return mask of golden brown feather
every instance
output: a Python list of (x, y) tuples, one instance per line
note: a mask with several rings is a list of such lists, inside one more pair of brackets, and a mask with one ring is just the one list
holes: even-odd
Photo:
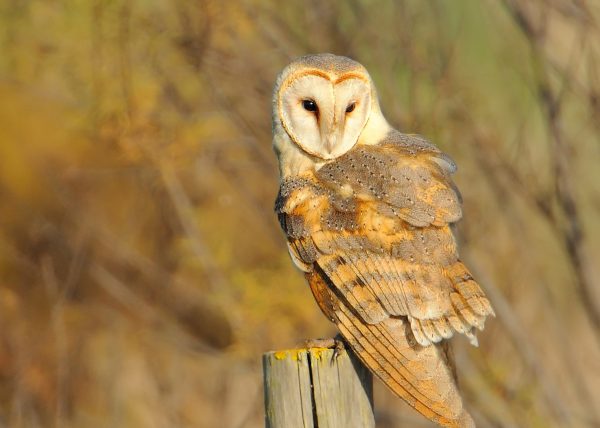
[[(427, 148), (410, 155), (405, 147), (385, 144), (353, 150), (312, 174), (305, 174), (301, 179), (284, 181), (277, 204), (280, 221), (290, 240), (290, 250), (303, 264), (313, 294), (326, 316), (337, 324), (342, 334), (364, 363), (396, 393), (427, 417), (445, 426), (469, 426), (472, 422), (464, 409), (449, 367), (444, 349), (436, 344), (457, 332), (465, 334), (475, 343), (474, 328), (482, 328), (486, 316), (493, 313), (489, 302), (457, 255), (455, 242), (448, 223), (457, 220), (460, 214), (459, 200), (443, 169), (429, 159), (438, 153)], [(359, 164), (366, 171), (357, 176), (345, 175)], [(369, 176), (377, 179), (367, 181)]]
[[(282, 181), (275, 208), (288, 241), (288, 247), (294, 263), (304, 272), (320, 309), (333, 322), (364, 364), (394, 392), (426, 417), (447, 427), (472, 427), (474, 423), (464, 407), (455, 380), (446, 342), (456, 332), (464, 334), (476, 345), (475, 330), (483, 328), (486, 317), (494, 314), (490, 302), (459, 258), (450, 225), (462, 217), (461, 198), (450, 176), (457, 168), (450, 158), (422, 137), (400, 133), (389, 126), (381, 114), (374, 87), (363, 66), (350, 60), (329, 54), (303, 58), (291, 64), (279, 77), (274, 96), (274, 146), (279, 158)], [(310, 113), (301, 108), (307, 98), (320, 107), (321, 120), (314, 121)], [(349, 116), (345, 109), (349, 101), (358, 105)]]

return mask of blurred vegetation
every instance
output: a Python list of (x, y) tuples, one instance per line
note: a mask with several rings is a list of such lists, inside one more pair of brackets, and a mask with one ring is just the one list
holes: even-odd
[[(263, 427), (260, 356), (263, 351), (292, 346), (305, 338), (330, 336), (334, 330), (318, 310), (301, 275), (292, 268), (271, 207), (278, 187), (276, 161), (270, 146), (270, 92), (278, 71), (295, 55), (326, 51), (348, 55), (367, 65), (378, 87), (386, 117), (400, 129), (425, 135), (454, 157), (460, 166), (456, 179), (465, 199), (465, 218), (457, 230), (464, 258), (491, 297), (499, 317), (489, 323), (476, 350), (461, 338), (454, 340), (461, 386), (480, 427), (579, 427), (600, 425), (600, 239), (600, 171), (600, 3), (586, 0), (378, 1), (373, 0), (280, 2), (261, 0), (212, 1), (208, 0), (7, 0), (0, 2), (0, 336), (0, 425), (14, 427)], [(378, 427), (428, 426), (378, 384), (376, 392)]]

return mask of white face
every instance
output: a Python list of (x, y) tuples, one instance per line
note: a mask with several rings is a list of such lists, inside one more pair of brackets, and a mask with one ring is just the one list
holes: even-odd
[(306, 152), (323, 159), (334, 159), (345, 153), (355, 145), (368, 119), (371, 108), (371, 92), (369, 83), (358, 76), (352, 76), (333, 82), (327, 78), (317, 74), (307, 74), (293, 80), (290, 84), (283, 87), (279, 94), (279, 111), (283, 126), (292, 140)]

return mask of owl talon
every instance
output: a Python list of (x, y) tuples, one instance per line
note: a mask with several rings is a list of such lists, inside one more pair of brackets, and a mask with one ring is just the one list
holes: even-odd
[(335, 347), (335, 339), (333, 338), (320, 338), (316, 339), (308, 339), (303, 342), (303, 347), (307, 348), (329, 348), (331, 349)]
[(341, 335), (337, 334), (334, 338), (329, 338), (309, 339), (304, 341), (304, 348), (325, 348), (334, 350), (333, 357), (334, 361), (336, 359), (345, 351), (346, 347), (345, 343)]
[(344, 352), (346, 347), (345, 343), (342, 338), (341, 335), (338, 335), (333, 339), (335, 343), (333, 358), (335, 360)]

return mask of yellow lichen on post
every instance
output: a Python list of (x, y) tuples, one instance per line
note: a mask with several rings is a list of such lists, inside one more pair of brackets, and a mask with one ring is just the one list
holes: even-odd
[(332, 350), (328, 348), (310, 348), (309, 351), (312, 356), (318, 360), (321, 360), (323, 354), (328, 352)]
[(267, 428), (310, 428), (314, 427), (325, 428), (373, 428), (375, 424), (373, 415), (372, 380), (371, 374), (353, 354), (344, 351), (334, 358), (334, 350), (324, 348), (282, 350), (263, 354), (265, 410)]
[(273, 354), (276, 359), (278, 360), (282, 360), (288, 357), (288, 351), (278, 351)]

